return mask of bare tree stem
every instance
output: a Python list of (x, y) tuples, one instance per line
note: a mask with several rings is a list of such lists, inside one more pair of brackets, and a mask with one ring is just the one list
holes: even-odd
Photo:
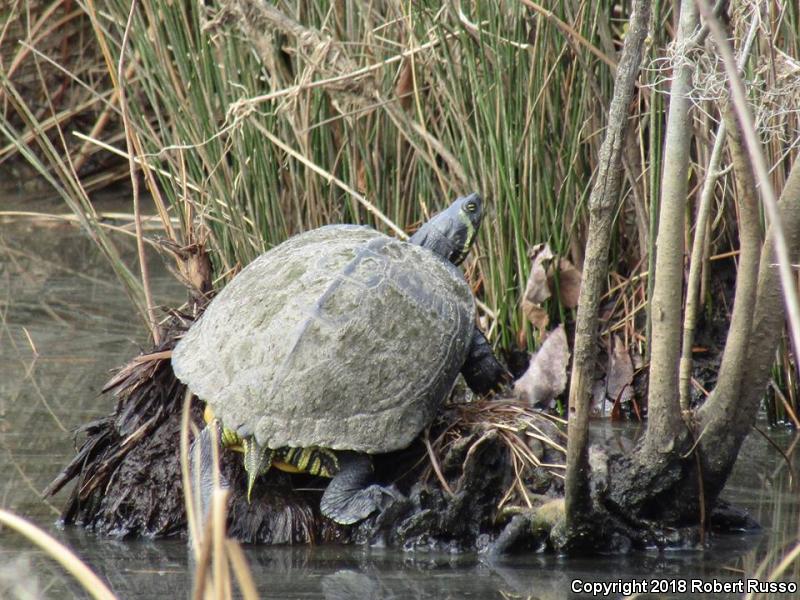
[(756, 133), (754, 122), (748, 107), (744, 85), (739, 75), (731, 46), (719, 21), (714, 15), (710, 6), (706, 0), (695, 0), (716, 43), (723, 61), (731, 85), (731, 94), (736, 114), (741, 125), (745, 143), (761, 191), (762, 201), (772, 229), (776, 256), (789, 320), (791, 337), (796, 352), (800, 347), (800, 300), (798, 296), (796, 281), (793, 275), (788, 247), (781, 223), (775, 191), (772, 186), (766, 161)]
[(663, 163), (662, 187), (659, 220), (654, 288), (651, 300), (652, 330), (652, 345), (649, 378), (647, 444), (658, 452), (671, 450), (674, 439), (684, 426), (681, 416), (678, 394), (678, 367), (681, 343), (684, 249), (684, 212), (688, 191), (688, 173), (692, 126), (690, 117), (692, 76), (693, 68), (688, 56), (693, 36), (699, 25), (698, 13), (693, 0), (682, 0), (675, 50), (676, 63), (671, 87)]
[[(703, 256), (707, 238), (707, 224), (715, 187), (719, 177), (719, 169), (722, 157), (722, 151), (727, 131), (726, 124), (724, 120), (718, 127), (715, 141), (706, 171), (706, 176), (701, 194), (701, 200), (695, 227), (695, 234), (692, 249), (687, 287), (682, 349), (679, 378), (680, 388), (680, 402), (682, 410), (688, 410), (690, 403), (690, 390), (692, 367), (692, 349), (698, 308), (701, 303), (698, 294), (700, 286), (703, 263)], [(758, 19), (754, 17), (741, 51), (737, 66), (738, 72), (744, 67), (758, 28)]]
[(634, 94), (634, 86), (638, 75), (650, 18), (650, 0), (636, 0), (615, 78), (614, 92), (610, 108), (606, 136), (600, 150), (597, 176), (589, 200), (590, 222), (577, 317), (573, 364), (569, 398), (569, 427), (566, 490), (566, 515), (570, 537), (579, 544), (583, 529), (592, 526), (586, 521), (589, 514), (588, 420), (590, 407), (590, 389), (594, 376), (599, 303), (607, 277), (608, 255), (613, 219), (618, 201), (623, 171), (621, 167), (625, 132), (628, 122), (628, 110)]
[(682, 410), (689, 410), (692, 367), (692, 349), (698, 309), (701, 302), (698, 294), (701, 280), (703, 257), (709, 216), (715, 187), (719, 177), (719, 171), (726, 132), (726, 127), (724, 121), (718, 127), (714, 144), (708, 164), (695, 226), (695, 236), (693, 241), (686, 295), (682, 348), (679, 375), (680, 404)]

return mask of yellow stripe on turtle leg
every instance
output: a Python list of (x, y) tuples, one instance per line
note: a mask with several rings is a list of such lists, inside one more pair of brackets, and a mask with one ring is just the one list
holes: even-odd
[(321, 464), (317, 469), (317, 474), (330, 478), (334, 477), (340, 470), (339, 461), (335, 452), (328, 449), (320, 449), (317, 450), (316, 456)]
[(300, 473), (303, 471), (297, 467), (296, 455), (300, 450), (296, 448), (284, 448), (277, 450), (273, 458), (273, 466), (278, 469), (288, 473)]
[(297, 459), (296, 465), (298, 469), (305, 472), (308, 471), (308, 465), (310, 460), (313, 456), (314, 450), (312, 449), (305, 448), (301, 450), (300, 455)]
[(241, 437), (234, 431), (225, 427), (215, 416), (214, 413), (209, 404), (206, 404), (203, 415), (204, 420), (208, 425), (215, 421), (219, 424), (219, 428), (221, 432), (220, 437), (221, 445), (225, 448), (236, 451), (243, 452), (242, 441)]
[(274, 451), (265, 446), (259, 445), (252, 436), (242, 439), (242, 444), (244, 451), (244, 466), (248, 476), (247, 489), (247, 498), (249, 504), (250, 502), (252, 489), (255, 481), (258, 476), (268, 471), (272, 462)]

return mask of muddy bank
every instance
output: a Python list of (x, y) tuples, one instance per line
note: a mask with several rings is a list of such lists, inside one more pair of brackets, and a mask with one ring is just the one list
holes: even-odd
[[(564, 437), (555, 419), (513, 400), (500, 397), (465, 402), (464, 388), (458, 385), (450, 402), (427, 432), (406, 450), (374, 457), (376, 482), (396, 486), (403, 496), (382, 511), (353, 526), (341, 526), (320, 515), (319, 501), (328, 479), (271, 470), (257, 481), (250, 504), (246, 498), (246, 476), (239, 452), (222, 451), (220, 470), (231, 488), (228, 521), (230, 536), (247, 543), (292, 544), (329, 542), (377, 544), (400, 548), (457, 551), (488, 549), (521, 507), (536, 506), (560, 495)], [(187, 325), (186, 316), (174, 313), (171, 333), (158, 348), (126, 365), (108, 384), (104, 391), (117, 397), (115, 412), (82, 428), (79, 452), (45, 491), (49, 496), (75, 481), (61, 516), (64, 523), (82, 526), (104, 536), (154, 538), (187, 535), (180, 461), (180, 421), (186, 389), (175, 378), (168, 358), (176, 337)], [(193, 398), (190, 420), (196, 429), (203, 428), (203, 403)], [(521, 546), (532, 547), (536, 540), (528, 540)]]

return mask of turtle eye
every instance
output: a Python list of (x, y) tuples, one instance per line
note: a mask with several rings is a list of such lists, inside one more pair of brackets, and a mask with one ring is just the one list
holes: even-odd
[(472, 201), (468, 201), (465, 206), (465, 210), (470, 213), (474, 213), (477, 209), (477, 204)]

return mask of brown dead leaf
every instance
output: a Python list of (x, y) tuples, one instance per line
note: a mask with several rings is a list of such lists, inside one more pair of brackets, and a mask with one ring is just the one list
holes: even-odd
[(186, 272), (186, 277), (193, 289), (197, 290), (201, 294), (207, 294), (212, 288), (212, 268), (209, 256), (202, 246), (198, 246), (197, 251), (190, 254), (185, 264)]
[(564, 326), (560, 325), (551, 332), (538, 351), (532, 358), (528, 369), (515, 384), (514, 391), (517, 398), (526, 400), (532, 405), (550, 406), (553, 402), (566, 388), (567, 378), (567, 367), (570, 356)]
[(545, 330), (549, 323), (549, 316), (544, 308), (536, 304), (530, 302), (526, 299), (523, 299), (522, 304), (523, 313), (530, 323), (540, 330)]
[(548, 244), (544, 243), (535, 246), (530, 250), (528, 255), (532, 260), (531, 270), (526, 285), (525, 292), (523, 298), (532, 303), (540, 304), (551, 297), (550, 287), (548, 284), (547, 269), (554, 256)]
[[(523, 326), (517, 333), (516, 339), (516, 343), (518, 348), (527, 348), (527, 336), (525, 328)], [(524, 306), (523, 309), (524, 311)]]
[(413, 64), (411, 60), (406, 59), (401, 69), (394, 91), (403, 109), (406, 110), (410, 107), (413, 99)]
[(532, 260), (531, 269), (521, 303), (523, 313), (530, 323), (539, 329), (544, 331), (549, 323), (549, 318), (547, 312), (540, 304), (551, 297), (550, 287), (548, 283), (547, 272), (548, 263), (553, 259), (553, 254), (548, 244), (543, 243), (535, 246), (529, 251), (528, 255)]
[(558, 279), (558, 286), (559, 300), (564, 307), (572, 309), (577, 307), (578, 303), (582, 278), (582, 274), (567, 258), (560, 258), (557, 272), (553, 264), (549, 270), (548, 278), (551, 288), (556, 288), (552, 281), (557, 277)]

